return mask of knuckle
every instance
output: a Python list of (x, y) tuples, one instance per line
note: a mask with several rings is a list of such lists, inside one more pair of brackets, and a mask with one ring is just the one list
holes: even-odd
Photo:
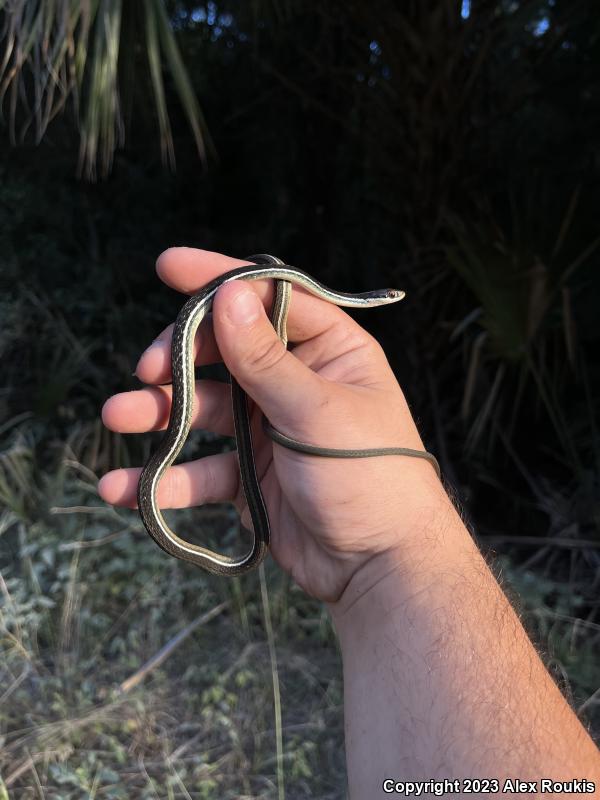
[(216, 473), (212, 463), (207, 459), (204, 465), (204, 472), (202, 482), (202, 503), (213, 503), (218, 501), (218, 483)]
[(278, 364), (285, 356), (287, 351), (282, 342), (277, 338), (270, 338), (257, 341), (247, 355), (246, 362), (249, 369), (254, 372), (265, 372), (270, 370)]
[(370, 352), (373, 356), (378, 358), (385, 357), (385, 352), (380, 342), (373, 336), (369, 333), (367, 336), (366, 344)]
[(363, 350), (377, 344), (377, 340), (367, 331), (363, 328), (352, 322), (349, 323), (343, 319), (332, 331), (332, 339), (337, 346), (345, 351), (356, 350)]
[(177, 508), (181, 502), (182, 480), (182, 470), (177, 465), (169, 469), (165, 477), (163, 492), (165, 508)]

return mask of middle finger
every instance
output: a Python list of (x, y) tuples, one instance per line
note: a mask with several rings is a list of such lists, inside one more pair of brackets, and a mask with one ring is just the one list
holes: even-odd
[[(102, 418), (106, 428), (121, 433), (139, 433), (165, 429), (168, 423), (172, 398), (172, 386), (155, 386), (114, 395), (105, 402), (102, 411)], [(230, 384), (204, 379), (196, 381), (192, 415), (192, 428), (208, 430), (223, 436), (234, 436), (234, 431), (231, 404), (231, 389)]]

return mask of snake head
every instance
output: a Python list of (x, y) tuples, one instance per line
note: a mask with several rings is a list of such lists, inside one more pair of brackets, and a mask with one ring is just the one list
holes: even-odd
[(386, 289), (387, 298), (391, 301), (398, 301), (404, 298), (406, 294), (403, 290), (391, 289)]

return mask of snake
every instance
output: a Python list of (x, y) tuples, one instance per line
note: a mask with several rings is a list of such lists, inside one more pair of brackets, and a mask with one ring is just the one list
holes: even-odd
[[(175, 321), (171, 344), (172, 402), (167, 429), (155, 452), (150, 456), (141, 473), (138, 485), (138, 509), (146, 531), (166, 553), (202, 568), (210, 574), (222, 576), (239, 576), (259, 566), (267, 554), (270, 540), (270, 524), (256, 469), (247, 395), (231, 375), (231, 399), (241, 481), (253, 526), (251, 549), (240, 557), (222, 554), (180, 538), (168, 525), (157, 503), (157, 490), (162, 477), (178, 456), (191, 429), (195, 383), (194, 340), (198, 327), (212, 307), (214, 298), (221, 286), (235, 280), (273, 279), (276, 284), (270, 320), (281, 342), (287, 347), (287, 319), (293, 285), (298, 286), (320, 299), (342, 307), (367, 308), (395, 303), (405, 297), (403, 290), (386, 289), (354, 294), (329, 289), (309, 274), (269, 254), (257, 254), (244, 259), (249, 264), (227, 271), (207, 284), (184, 304)], [(362, 449), (337, 449), (302, 443), (280, 432), (263, 416), (262, 429), (275, 443), (293, 450), (321, 457), (354, 458), (387, 455), (404, 455), (427, 459), (440, 477), (439, 465), (430, 452), (398, 447)]]

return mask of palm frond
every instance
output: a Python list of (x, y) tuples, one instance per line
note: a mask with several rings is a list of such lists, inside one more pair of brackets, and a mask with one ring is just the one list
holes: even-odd
[(203, 163), (206, 164), (207, 156), (205, 142), (216, 156), (216, 152), (207, 132), (207, 127), (196, 96), (176, 42), (165, 8), (161, 0), (147, 0), (147, 16), (150, 17), (152, 13), (150, 9), (154, 8), (155, 26), (158, 32), (165, 58), (176, 87), (179, 99), (185, 111), (194, 136), (196, 146)]
[(163, 161), (173, 168), (175, 167), (175, 160), (171, 129), (168, 115), (161, 67), (160, 50), (157, 28), (157, 15), (153, 13), (146, 13), (146, 22), (147, 52), (153, 89), (160, 128), (161, 138), (161, 146), (163, 157)]
[[(35, 132), (35, 142), (39, 143), (53, 118), (64, 109), (70, 98), (78, 122), (80, 135), (78, 173), (93, 181), (99, 172), (104, 178), (111, 170), (115, 151), (125, 142), (125, 127), (121, 104), (121, 82), (132, 80), (133, 53), (142, 45), (146, 52), (159, 125), (162, 156), (165, 163), (174, 168), (174, 149), (163, 78), (163, 63), (172, 75), (174, 87), (191, 129), (202, 164), (207, 164), (207, 145), (214, 151), (203, 116), (162, 0), (135, 0), (135, 13), (145, 21), (141, 26), (122, 25), (124, 10), (131, 11), (131, 4), (121, 0), (8, 0), (0, 0), (0, 41), (4, 49), (0, 54), (0, 115), (5, 109), (11, 142), (22, 141), (32, 127)], [(127, 71), (121, 69), (127, 61)]]

